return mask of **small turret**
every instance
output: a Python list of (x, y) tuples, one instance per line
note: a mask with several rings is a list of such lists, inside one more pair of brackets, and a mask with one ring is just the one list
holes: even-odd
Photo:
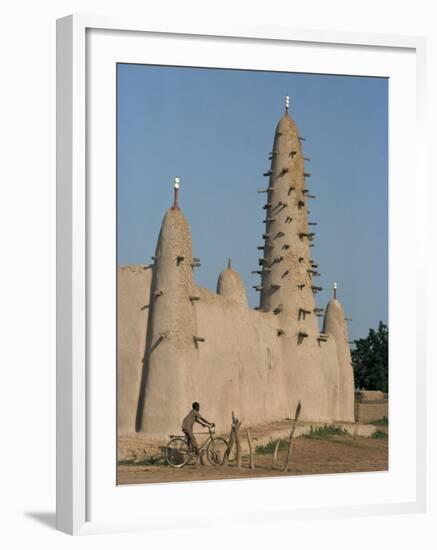
[(330, 300), (326, 308), (323, 326), (323, 333), (332, 337), (336, 343), (337, 355), (339, 367), (339, 394), (338, 413), (342, 419), (354, 422), (354, 378), (350, 350), (349, 346), (348, 329), (343, 308), (340, 302), (337, 298), (337, 283), (334, 283), (333, 290), (333, 299)]
[(238, 272), (231, 267), (231, 259), (229, 259), (227, 268), (219, 274), (217, 286), (217, 292), (218, 294), (248, 307), (247, 294), (242, 279)]

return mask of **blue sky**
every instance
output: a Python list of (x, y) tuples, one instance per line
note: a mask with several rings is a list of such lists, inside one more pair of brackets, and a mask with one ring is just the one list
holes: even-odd
[(388, 319), (388, 80), (379, 78), (188, 68), (119, 64), (117, 69), (118, 265), (149, 263), (154, 251), (163, 215), (172, 202), (174, 175), (181, 179), (180, 204), (190, 223), (194, 255), (201, 258), (202, 267), (196, 270), (196, 283), (215, 291), (218, 276), (230, 257), (243, 278), (251, 306), (258, 306), (258, 294), (252, 289), (260, 278), (249, 273), (257, 268), (259, 253), (256, 247), (262, 243), (264, 195), (255, 193), (267, 183), (262, 175), (269, 167), (268, 154), (271, 150), (276, 123), (284, 112), (284, 95), (291, 97), (290, 113), (306, 140), (303, 145), (305, 155), (312, 159), (305, 167), (312, 175), (307, 185), (318, 198), (310, 203), (310, 219), (318, 223), (312, 255), (319, 265), (321, 292), (316, 295), (318, 307), (324, 307), (331, 296), (333, 280), (338, 282), (338, 294), (350, 323), (350, 339), (365, 337), (369, 329)]

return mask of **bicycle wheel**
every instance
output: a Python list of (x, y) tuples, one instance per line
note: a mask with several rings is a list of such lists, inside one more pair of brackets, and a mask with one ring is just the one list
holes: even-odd
[(179, 468), (183, 466), (189, 461), (191, 457), (191, 453), (189, 449), (185, 439), (181, 437), (172, 438), (166, 447), (165, 452), (165, 457), (168, 465), (174, 467)]
[(214, 466), (218, 465), (222, 465), (225, 454), (228, 449), (228, 444), (225, 439), (221, 438), (213, 438), (209, 443), (206, 449), (206, 454), (209, 462)]

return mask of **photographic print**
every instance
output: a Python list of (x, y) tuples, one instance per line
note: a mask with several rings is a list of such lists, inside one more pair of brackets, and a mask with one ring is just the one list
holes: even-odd
[(130, 484), (380, 471), (388, 468), (388, 78), (126, 64), (117, 66), (117, 484)]

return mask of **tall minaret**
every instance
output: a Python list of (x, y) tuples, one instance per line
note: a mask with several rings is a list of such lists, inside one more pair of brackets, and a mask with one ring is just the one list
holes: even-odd
[(267, 200), (264, 207), (266, 211), (265, 228), (263, 235), (264, 244), (258, 247), (264, 251), (260, 262), (261, 284), (255, 288), (260, 291), (260, 310), (272, 312), (280, 316), (285, 336), (297, 337), (301, 344), (308, 336), (315, 336), (318, 332), (318, 324), (314, 310), (315, 306), (314, 294), (319, 288), (313, 281), (317, 266), (311, 261), (310, 247), (315, 235), (313, 229), (314, 222), (308, 222), (308, 198), (312, 198), (307, 189), (306, 180), (311, 175), (305, 172), (304, 159), (299, 133), (295, 123), (289, 115), (289, 96), (285, 100), (285, 115), (278, 121), (271, 155), (271, 167), (265, 175), (270, 179), (266, 191)]
[(185, 383), (187, 363), (191, 364), (197, 352), (197, 339), (196, 295), (193, 268), (199, 263), (192, 255), (192, 242), (189, 224), (178, 204), (179, 186), (179, 178), (174, 179), (174, 203), (166, 212), (162, 223), (155, 254), (151, 287), (147, 339), (137, 415), (136, 430), (146, 432), (151, 438), (171, 425), (176, 430), (179, 420), (183, 416), (186, 405), (185, 396), (181, 390)]

